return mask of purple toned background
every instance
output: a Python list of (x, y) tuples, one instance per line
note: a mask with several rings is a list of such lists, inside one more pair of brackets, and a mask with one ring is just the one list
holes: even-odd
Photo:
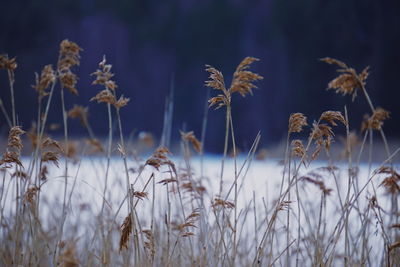
[[(315, 0), (293, 1), (272, 0), (260, 1), (185, 0), (169, 1), (4, 1), (0, 2), (1, 10), (0, 53), (8, 53), (11, 57), (16, 56), (19, 65), (16, 71), (16, 102), (18, 118), (24, 128), (29, 128), (36, 115), (36, 94), (30, 85), (34, 83), (34, 72), (39, 72), (44, 65), (51, 63), (55, 65), (60, 41), (66, 38), (79, 44), (83, 49), (80, 67), (75, 70), (79, 77), (78, 87), (79, 97), (67, 95), (67, 108), (76, 103), (89, 106), (90, 121), (96, 134), (101, 137), (107, 135), (107, 118), (105, 106), (88, 101), (101, 89), (90, 84), (93, 79), (89, 74), (96, 70), (98, 62), (106, 55), (113, 68), (120, 93), (132, 99), (129, 105), (122, 110), (122, 117), (126, 134), (136, 131), (151, 131), (160, 137), (166, 98), (173, 82), (174, 96), (173, 139), (177, 140), (180, 129), (193, 130), (200, 135), (207, 89), (203, 86), (208, 74), (203, 70), (206, 63), (212, 65), (224, 72), (228, 85), (237, 64), (246, 56), (260, 57), (260, 62), (255, 63), (252, 69), (264, 77), (254, 94), (243, 99), (235, 97), (233, 101), (233, 115), (239, 147), (243, 149), (249, 147), (258, 130), (262, 132), (262, 144), (272, 144), (285, 138), (288, 116), (293, 112), (303, 112), (308, 116), (310, 124), (324, 110), (343, 110), (344, 104), (348, 107), (351, 119), (351, 127), (358, 131), (363, 115), (369, 111), (367, 104), (361, 94), (352, 104), (351, 97), (342, 97), (326, 90), (327, 84), (336, 75), (335, 68), (317, 60), (322, 57), (329, 56), (343, 60), (360, 71), (367, 65), (371, 65), (371, 75), (366, 86), (375, 104), (391, 111), (392, 119), (384, 125), (389, 137), (396, 138), (400, 136), (399, 85), (398, 81), (400, 54), (400, 1), (345, 0), (331, 1)], [(206, 147), (208, 151), (221, 151), (224, 137), (224, 113), (222, 109), (209, 111)], [(62, 121), (59, 94), (57, 90), (51, 110), (49, 123)], [(9, 92), (6, 72), (0, 71), (0, 95), (9, 109)], [(87, 134), (74, 120), (71, 124), (71, 135), (79, 136)], [(3, 137), (7, 132), (7, 126), (1, 114), (0, 125)]]

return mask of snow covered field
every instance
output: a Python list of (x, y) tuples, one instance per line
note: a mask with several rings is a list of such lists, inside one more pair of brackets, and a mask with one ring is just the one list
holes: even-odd
[[(316, 246), (321, 246), (324, 258), (333, 257), (333, 262), (344, 262), (340, 257), (344, 250), (343, 207), (348, 199), (352, 206), (349, 216), (349, 227), (355, 231), (349, 236), (352, 246), (365, 246), (370, 255), (369, 259), (377, 264), (381, 262), (383, 241), (382, 232), (378, 223), (378, 219), (369, 208), (375, 190), (384, 220), (390, 219), (386, 212), (390, 209), (391, 201), (381, 184), (382, 178), (373, 172), (380, 164), (370, 166), (362, 164), (360, 169), (352, 169), (356, 181), (350, 184), (349, 194), (349, 172), (347, 163), (340, 163), (332, 165), (320, 161), (299, 169), (298, 181), (283, 200), (289, 203), (279, 211), (275, 226), (275, 239), (274, 252), (277, 256), (286, 249), (289, 240), (291, 254), (299, 249), (299, 262), (310, 263), (302, 259), (309, 258)], [(207, 239), (217, 235), (215, 228), (210, 228), (221, 214), (213, 212), (212, 206), (216, 197), (234, 203), (234, 192), (235, 164), (234, 159), (229, 159), (225, 162), (221, 196), (220, 191), (221, 157), (210, 155), (201, 162), (201, 158), (193, 158), (187, 161), (180, 158), (170, 158), (175, 164), (179, 180), (164, 184), (165, 179), (177, 179), (165, 165), (158, 170), (152, 166), (143, 166), (144, 161), (128, 161), (129, 175), (133, 191), (149, 193), (140, 200), (135, 197), (137, 217), (143, 230), (149, 228), (152, 218), (163, 221), (169, 211), (173, 222), (177, 224), (182, 223), (191, 212), (196, 211), (203, 217), (191, 231), (196, 235), (205, 234), (204, 246), (208, 244)], [(76, 164), (69, 164), (68, 173), (67, 200), (70, 200), (65, 227), (66, 237), (70, 234), (82, 240), (90, 240), (97, 230), (95, 216), (100, 213), (103, 201), (105, 198), (105, 212), (120, 225), (128, 213), (126, 202), (126, 178), (124, 165), (121, 158), (115, 156), (111, 161), (106, 193), (103, 195), (107, 162), (105, 158), (89, 157), (80, 159)], [(298, 166), (290, 166), (283, 180), (283, 163), (274, 159), (248, 161), (243, 157), (239, 157), (236, 164), (238, 183), (237, 211), (239, 236), (238, 240), (243, 252), (247, 251), (250, 261), (255, 257), (257, 249), (276, 208), (279, 196), (286, 190), (288, 173), (293, 174)], [(45, 228), (57, 223), (61, 215), (64, 192), (64, 165), (61, 161), (59, 168), (53, 166), (49, 168), (48, 179), (43, 182), (40, 191), (41, 203), (40, 216)], [(6, 215), (13, 210), (15, 199), (15, 183), (11, 180), (4, 183), (3, 211)], [(360, 231), (367, 231), (368, 242), (360, 239)], [(233, 208), (227, 211), (228, 222), (232, 224)], [(289, 222), (291, 226), (287, 236), (287, 212), (290, 211)], [(369, 225), (363, 228), (363, 222), (369, 221)], [(297, 259), (294, 255), (290, 261), (294, 263)], [(361, 257), (362, 249), (358, 253), (355, 257)], [(24, 159), (24, 165), (28, 166), (29, 162)]]

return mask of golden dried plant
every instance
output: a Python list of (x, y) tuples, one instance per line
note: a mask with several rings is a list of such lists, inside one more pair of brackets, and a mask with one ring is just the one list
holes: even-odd
[(312, 160), (316, 159), (323, 147), (328, 151), (330, 150), (331, 144), (333, 140), (334, 135), (332, 127), (324, 123), (320, 123), (323, 119), (333, 126), (337, 126), (336, 120), (347, 126), (347, 122), (343, 116), (339, 111), (326, 111), (321, 114), (318, 124), (317, 122), (313, 122), (313, 128), (310, 134), (310, 138), (315, 141), (316, 148), (312, 155)]
[(10, 71), (14, 71), (17, 67), (18, 66), (15, 57), (10, 59), (7, 54), (1, 54), (0, 57), (0, 69), (5, 69)]
[(303, 127), (308, 125), (306, 116), (303, 115), (305, 114), (299, 113), (294, 113), (292, 114), (291, 114), (289, 119), (289, 123), (288, 130), (289, 128), (289, 133), (293, 133), (297, 132), (298, 133), (302, 131)]
[(22, 141), (20, 136), (26, 132), (22, 130), (20, 126), (15, 126), (10, 129), (8, 139), (7, 150), (3, 155), (2, 159), (0, 161), (0, 165), (14, 163), (22, 167), (22, 162), (20, 161), (20, 157), (21, 151), (23, 147)]
[(306, 156), (306, 154), (304, 146), (301, 140), (297, 139), (291, 142), (292, 150), (292, 155), (296, 157), (303, 158), (307, 157)]
[(22, 150), (23, 146), (22, 141), (20, 136), (26, 132), (21, 129), (21, 126), (15, 126), (10, 129), (9, 134), (8, 141), (8, 145), (7, 145), (9, 149), (14, 149), (19, 152)]
[(374, 110), (374, 111), (372, 116), (370, 117), (367, 115), (364, 116), (364, 119), (362, 123), (361, 129), (362, 131), (366, 131), (367, 129), (376, 130), (381, 130), (384, 123), (384, 120), (387, 120), (390, 116), (390, 112), (380, 107), (379, 107)]
[(326, 111), (322, 113), (320, 117), (320, 121), (323, 120), (327, 121), (329, 123), (333, 126), (337, 126), (337, 123), (334, 121), (338, 121), (340, 122), (344, 125), (346, 126), (347, 124), (347, 122), (341, 112), (337, 111)]
[(352, 96), (353, 101), (357, 95), (357, 89), (364, 87), (367, 79), (369, 75), (369, 67), (364, 68), (361, 73), (357, 74), (356, 70), (347, 66), (344, 62), (331, 58), (327, 57), (320, 60), (327, 63), (339, 66), (338, 72), (341, 73), (338, 77), (332, 80), (328, 85), (328, 89), (335, 89), (336, 93), (340, 93), (344, 95), (349, 94), (353, 95)]
[(78, 95), (78, 92), (76, 88), (77, 79), (77, 75), (72, 72), (71, 68), (80, 64), (80, 52), (82, 49), (75, 43), (65, 39), (60, 44), (60, 49), (59, 53), (60, 57), (57, 68), (58, 72), (58, 76), (62, 87), (68, 89), (73, 95)]
[(56, 75), (53, 69), (52, 65), (46, 65), (43, 69), (40, 76), (36, 73), (35, 74), (35, 78), (36, 84), (31, 86), (38, 92), (39, 98), (42, 98), (50, 94), (46, 92), (46, 88), (47, 90), (51, 84), (55, 82), (56, 78)]
[(216, 90), (222, 91), (222, 94), (217, 95), (216, 97), (212, 97), (209, 101), (210, 105), (208, 106), (216, 106), (216, 110), (217, 109), (224, 106), (230, 106), (231, 101), (231, 97), (233, 93), (238, 92), (243, 98), (248, 94), (252, 94), (252, 88), (257, 88), (253, 83), (264, 78), (259, 75), (248, 70), (250, 65), (259, 59), (251, 57), (246, 57), (238, 66), (235, 71), (233, 75), (233, 79), (230, 88), (226, 89), (224, 78), (222, 73), (215, 68), (209, 65), (206, 65), (206, 71), (210, 73), (209, 78), (205, 83), (206, 86), (212, 88)]
[(106, 64), (106, 58), (107, 57), (103, 56), (103, 60), (99, 63), (99, 69), (98, 69), (90, 75), (97, 77), (96, 78), (92, 83), (94, 85), (101, 85), (105, 86), (106, 89), (114, 91), (118, 87), (115, 81), (111, 80), (111, 79), (114, 75), (111, 71), (112, 65), (110, 64)]
[(99, 69), (90, 75), (97, 77), (92, 83), (94, 85), (101, 85), (105, 87), (105, 89), (101, 91), (94, 97), (89, 101), (93, 101), (95, 100), (99, 103), (107, 103), (113, 105), (116, 109), (120, 109), (122, 107), (126, 106), (131, 99), (124, 97), (122, 94), (117, 101), (117, 99), (115, 91), (118, 86), (115, 81), (110, 79), (115, 75), (111, 72), (112, 64), (106, 64), (106, 60), (105, 55), (102, 60), (99, 64)]
[(314, 122), (313, 125), (313, 129), (310, 135), (310, 138), (315, 141), (316, 147), (316, 149), (312, 155), (312, 160), (316, 159), (323, 147), (327, 150), (330, 150), (331, 142), (332, 144), (334, 134), (332, 128), (326, 124), (323, 124)]
[[(14, 163), (22, 167), (23, 166), (21, 161), (20, 160), (19, 155), (20, 154), (14, 151), (7, 151), (3, 154), (2, 159), (0, 159), (0, 165), (2, 165)], [(11, 167), (6, 165), (5, 167)]]
[(105, 89), (96, 94), (96, 96), (91, 98), (90, 101), (97, 101), (97, 103), (107, 103), (113, 105), (116, 103), (116, 100), (114, 95), (109, 90)]
[(252, 57), (246, 57), (238, 66), (236, 70), (233, 75), (233, 80), (231, 84), (230, 90), (231, 94), (235, 92), (237, 92), (243, 97), (244, 97), (248, 94), (252, 94), (252, 88), (258, 88), (252, 83), (254, 82), (263, 79), (263, 77), (259, 75), (248, 70), (249, 69), (251, 64), (256, 61), (259, 61), (259, 59)]

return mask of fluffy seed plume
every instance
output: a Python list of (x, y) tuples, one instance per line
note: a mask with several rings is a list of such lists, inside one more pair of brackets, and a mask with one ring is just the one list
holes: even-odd
[(67, 88), (70, 92), (71, 93), (75, 95), (78, 95), (78, 92), (76, 88), (77, 80), (78, 79), (76, 75), (69, 70), (68, 70), (61, 72), (59, 76), (60, 82), (64, 88)]
[(82, 49), (75, 43), (66, 39), (61, 42), (59, 54), (60, 54), (60, 59), (58, 63), (58, 67), (59, 79), (62, 87), (68, 89), (73, 95), (78, 95), (78, 92), (76, 88), (77, 77), (71, 70), (71, 68), (80, 64), (80, 52)]
[[(22, 167), (22, 163), (19, 158), (19, 153), (18, 153), (14, 151), (6, 151), (3, 155), (1, 160), (0, 161), (0, 165), (9, 164), (14, 163)], [(5, 167), (11, 167), (6, 165)]]
[(312, 155), (312, 160), (316, 159), (323, 147), (324, 148), (329, 151), (334, 134), (332, 128), (326, 124), (322, 124), (314, 123), (313, 125), (313, 129), (310, 135), (310, 139), (315, 140), (316, 148), (316, 149)]
[(303, 127), (308, 125), (306, 116), (303, 115), (305, 114), (299, 113), (293, 113), (292, 115), (291, 113), (289, 120), (289, 124), (288, 129), (289, 127), (289, 133), (293, 133), (297, 132), (298, 133), (302, 131)]
[(361, 127), (361, 130), (364, 131), (368, 129), (376, 130), (380, 130), (382, 127), (384, 123), (383, 121), (388, 119), (390, 116), (390, 112), (380, 107), (376, 108), (372, 116), (370, 117), (367, 115), (364, 116), (364, 120)]
[(23, 147), (22, 141), (20, 137), (21, 135), (25, 133), (26, 132), (22, 130), (20, 126), (15, 126), (11, 128), (9, 132), (8, 143), (8, 148), (13, 149), (17, 149), (15, 150), (20, 151)]
[(117, 102), (116, 101), (115, 96), (110, 92), (111, 91), (106, 89), (101, 91), (100, 91), (96, 96), (91, 98), (90, 101), (97, 101), (97, 103), (107, 103), (113, 105)]
[(40, 78), (37, 73), (35, 73), (36, 79), (36, 84), (32, 86), (38, 93), (40, 99), (48, 95), (47, 91), (46, 90), (51, 84), (55, 82), (56, 78), (55, 72), (54, 71), (52, 65), (46, 65), (43, 69), (41, 73)]
[(333, 126), (337, 126), (336, 122), (334, 121), (339, 121), (345, 125), (346, 127), (347, 123), (347, 122), (341, 112), (337, 111), (326, 111), (322, 113), (320, 117), (320, 120), (324, 120), (331, 124)]
[(352, 96), (353, 101), (357, 95), (357, 89), (365, 87), (366, 80), (369, 75), (369, 67), (364, 68), (362, 72), (358, 74), (355, 69), (348, 67), (344, 62), (331, 58), (327, 57), (321, 59), (321, 61), (339, 66), (338, 72), (342, 73), (336, 78), (331, 81), (328, 85), (328, 89), (335, 89), (336, 93), (340, 93), (344, 95), (349, 94), (353, 95)]
[(230, 92), (232, 93), (236, 92), (240, 93), (241, 96), (244, 97), (248, 94), (252, 94), (252, 88), (258, 88), (252, 83), (254, 82), (263, 79), (263, 77), (259, 75), (248, 70), (249, 69), (251, 64), (256, 61), (259, 61), (259, 59), (252, 57), (246, 57), (238, 66), (236, 70), (233, 75), (233, 80), (230, 88)]
[(222, 94), (218, 94), (218, 95), (209, 99), (210, 106), (216, 106), (216, 109), (226, 106), (230, 105), (231, 101), (231, 96), (234, 92), (238, 92), (242, 97), (246, 96), (248, 94), (252, 94), (252, 88), (256, 88), (253, 82), (263, 79), (263, 77), (248, 70), (250, 66), (254, 61), (258, 61), (257, 58), (250, 57), (246, 57), (238, 66), (235, 71), (233, 75), (233, 79), (228, 91), (226, 88), (223, 74), (215, 68), (209, 65), (206, 65), (206, 71), (210, 73), (209, 78), (205, 83), (206, 86), (212, 88), (216, 90), (222, 91)]
[(66, 70), (72, 68), (72, 67), (80, 64), (80, 53), (83, 49), (81, 48), (75, 43), (66, 39), (60, 43), (60, 50), (59, 52), (60, 56), (60, 60), (58, 64), (58, 70), (61, 71)]
[(295, 139), (297, 140), (293, 140), (291, 144), (292, 146), (292, 155), (296, 157), (302, 158), (305, 157), (305, 149), (303, 144), (301, 140)]

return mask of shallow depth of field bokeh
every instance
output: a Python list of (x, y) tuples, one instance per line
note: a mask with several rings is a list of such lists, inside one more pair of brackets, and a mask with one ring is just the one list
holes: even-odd
[(387, 1), (337, 1), (330, 3), (315, 0), (296, 3), (272, 0), (263, 1), (171, 1), (46, 1), (2, 3), (0, 48), (0, 265), (47, 266), (390, 266), (399, 266), (400, 258), (399, 197), (400, 193), (399, 152), (398, 63), (400, 59), (400, 3)]

